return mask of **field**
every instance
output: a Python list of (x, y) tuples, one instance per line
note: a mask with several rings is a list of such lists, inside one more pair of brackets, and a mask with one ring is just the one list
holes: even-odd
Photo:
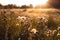
[(0, 40), (19, 40), (17, 39), (26, 40), (60, 40), (60, 9), (0, 9)]

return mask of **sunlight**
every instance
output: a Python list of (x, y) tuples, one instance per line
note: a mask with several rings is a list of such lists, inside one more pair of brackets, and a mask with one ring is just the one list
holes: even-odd
[(49, 1), (47, 0), (33, 0), (35, 1), (31, 1), (31, 5), (32, 3), (34, 7), (37, 5), (44, 5)]
[(39, 0), (39, 4), (46, 4), (48, 0)]
[(32, 4), (34, 6), (39, 5), (37, 4), (43, 5), (41, 4), (46, 4), (48, 0), (0, 0), (0, 3), (4, 5), (11, 4), (15, 4), (19, 6), (23, 5), (27, 5)]

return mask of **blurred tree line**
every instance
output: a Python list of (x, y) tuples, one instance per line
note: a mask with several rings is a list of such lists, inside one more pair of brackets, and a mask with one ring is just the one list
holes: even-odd
[(18, 9), (18, 8), (22, 9), (27, 8), (33, 8), (33, 5), (31, 3), (29, 6), (25, 5), (19, 6), (12, 4), (4, 5), (0, 4), (0, 9), (14, 9), (12, 8)]
[[(42, 5), (44, 6), (39, 5), (38, 7), (36, 4), (36, 7), (41, 8), (39, 7), (44, 8), (58, 8), (59, 10), (60, 6), (60, 0), (48, 0), (47, 4), (45, 5), (47, 6)], [(22, 8), (20, 9), (29, 8), (33, 8), (33, 5), (31, 4), (27, 6), (27, 5), (18, 6), (13, 4), (4, 5), (0, 4), (0, 9), (10, 9), (17, 8), (15, 9)]]

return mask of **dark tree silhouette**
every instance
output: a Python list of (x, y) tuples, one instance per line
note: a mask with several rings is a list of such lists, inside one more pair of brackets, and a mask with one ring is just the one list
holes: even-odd
[(49, 3), (51, 7), (58, 8), (60, 8), (60, 0), (49, 0), (48, 3)]

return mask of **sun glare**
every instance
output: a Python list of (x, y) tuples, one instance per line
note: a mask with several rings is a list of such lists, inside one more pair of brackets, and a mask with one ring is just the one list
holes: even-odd
[(39, 4), (46, 4), (48, 0), (39, 0)]
[(23, 5), (27, 4), (25, 5), (33, 4), (33, 6), (35, 6), (39, 4), (41, 5), (45, 4), (44, 5), (46, 4), (48, 0), (0, 0), (0, 3), (4, 5), (11, 4), (15, 4), (19, 6)]
[(44, 5), (49, 1), (47, 0), (35, 0), (34, 2), (30, 2), (34, 5), (32, 6), (40, 5)]

